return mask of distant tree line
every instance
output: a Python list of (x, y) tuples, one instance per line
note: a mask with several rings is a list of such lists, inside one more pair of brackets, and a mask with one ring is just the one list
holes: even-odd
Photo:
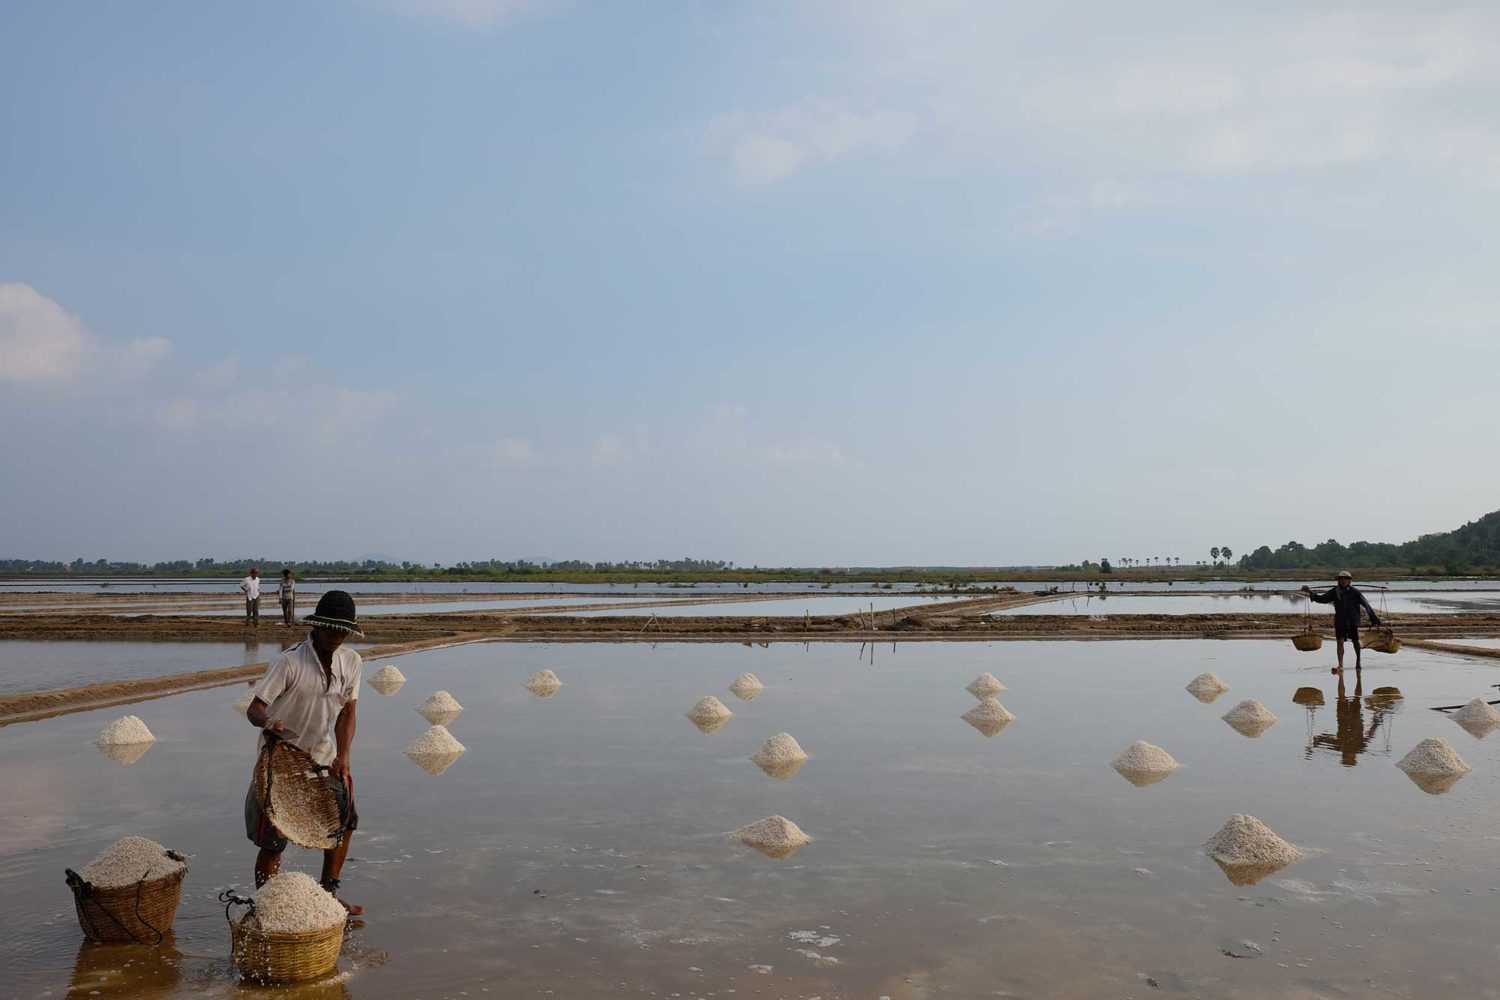
[(70, 562), (21, 559), (0, 559), (0, 574), (47, 576), (236, 576), (246, 574), (253, 565), (265, 573), (278, 573), (283, 568), (291, 568), (298, 576), (380, 576), (384, 575), (501, 576), (525, 576), (560, 572), (609, 573), (711, 573), (733, 570), (733, 562), (694, 558), (615, 562), (500, 560), (466, 561), (447, 566), (440, 563), (424, 564), (373, 559), (316, 561), (262, 557), (221, 560), (206, 558), (148, 563), (99, 559), (91, 561), (79, 558)]
[(1500, 511), (1495, 511), (1452, 531), (1424, 535), (1413, 541), (1397, 544), (1360, 541), (1345, 545), (1333, 539), (1311, 546), (1291, 541), (1274, 550), (1264, 545), (1239, 560), (1239, 567), (1249, 570), (1316, 568), (1385, 568), (1404, 567), (1416, 571), (1423, 568), (1440, 568), (1444, 573), (1459, 574), (1500, 567)]

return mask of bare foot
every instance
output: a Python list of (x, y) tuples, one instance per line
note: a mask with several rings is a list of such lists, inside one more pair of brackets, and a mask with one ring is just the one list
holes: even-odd
[(352, 904), (335, 895), (335, 899), (342, 905), (349, 917), (356, 917), (362, 915), (364, 911), (362, 906), (356, 904)]

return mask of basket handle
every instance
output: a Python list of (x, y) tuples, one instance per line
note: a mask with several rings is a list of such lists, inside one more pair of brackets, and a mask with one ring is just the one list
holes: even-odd
[(219, 894), (219, 901), (225, 903), (225, 911), (226, 919), (232, 926), (235, 921), (230, 915), (230, 908), (238, 904), (247, 907), (252, 914), (254, 910), (254, 899), (240, 895), (232, 889), (226, 889)]

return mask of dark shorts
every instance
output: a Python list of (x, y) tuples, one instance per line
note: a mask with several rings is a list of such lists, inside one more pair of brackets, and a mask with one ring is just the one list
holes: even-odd
[[(279, 854), (285, 850), (289, 842), (274, 826), (264, 812), (256, 794), (253, 779), (245, 798), (244, 813), (247, 838), (261, 849)], [(352, 794), (341, 779), (329, 775), (324, 778), (338, 801), (341, 815), (346, 818), (343, 828), (345, 833), (357, 830), (358, 816)]]
[(1336, 622), (1335, 626), (1336, 640), (1341, 642), (1346, 640), (1354, 643), (1357, 649), (1360, 647), (1359, 632), (1357, 625), (1347, 625), (1341, 622)]

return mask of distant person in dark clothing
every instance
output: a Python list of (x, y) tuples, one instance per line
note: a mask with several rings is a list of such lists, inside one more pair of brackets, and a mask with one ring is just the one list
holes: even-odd
[(1334, 605), (1337, 652), (1337, 665), (1333, 673), (1341, 673), (1343, 669), (1345, 640), (1353, 642), (1356, 672), (1361, 669), (1361, 649), (1359, 633), (1361, 607), (1367, 612), (1372, 626), (1380, 626), (1380, 619), (1363, 594), (1352, 585), (1352, 573), (1342, 570), (1338, 575), (1336, 586), (1322, 593), (1314, 593), (1306, 584), (1300, 589), (1317, 603)]

